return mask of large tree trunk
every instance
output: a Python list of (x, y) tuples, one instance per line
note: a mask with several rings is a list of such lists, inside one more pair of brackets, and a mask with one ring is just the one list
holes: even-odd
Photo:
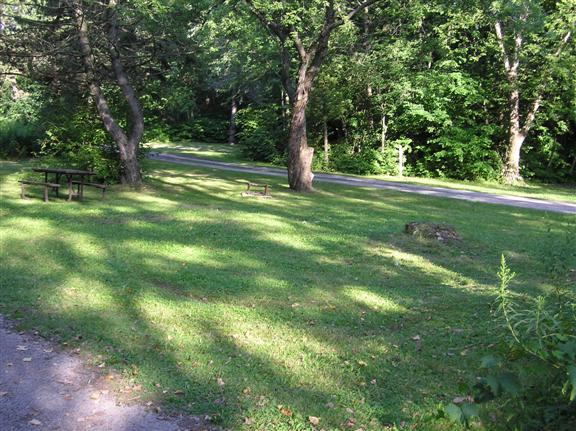
[(313, 179), (312, 168), (312, 164), (314, 149), (308, 146), (307, 140), (306, 110), (308, 102), (308, 96), (307, 91), (304, 93), (299, 92), (300, 99), (295, 102), (292, 111), (292, 118), (288, 143), (288, 180), (291, 189), (300, 192), (307, 192), (313, 190), (312, 183)]
[(520, 154), (522, 146), (526, 136), (521, 130), (520, 121), (520, 100), (519, 92), (517, 88), (517, 77), (515, 72), (508, 72), (508, 77), (509, 83), (512, 87), (509, 94), (509, 103), (510, 105), (509, 120), (508, 143), (504, 168), (503, 172), (503, 176), (506, 183), (513, 184), (522, 180), (520, 173)]
[(526, 136), (520, 131), (514, 132), (510, 131), (509, 141), (507, 151), (505, 164), (503, 174), (506, 183), (513, 184), (522, 180), (522, 176), (520, 174), (520, 159), (521, 149)]
[(327, 118), (325, 115), (323, 118), (323, 140), (324, 154), (324, 158), (325, 168), (328, 168), (330, 156), (329, 154), (330, 150), (330, 146), (329, 142), (328, 131)]
[(122, 92), (130, 110), (132, 130), (129, 137), (112, 115), (107, 100), (103, 95), (99, 84), (96, 78), (93, 56), (90, 42), (88, 26), (80, 0), (74, 0), (72, 3), (74, 10), (78, 33), (78, 37), (90, 93), (94, 99), (100, 117), (106, 130), (118, 147), (121, 161), (123, 166), (122, 181), (132, 186), (139, 186), (142, 182), (138, 157), (138, 150), (144, 129), (143, 114), (138, 100), (125, 72), (116, 47), (117, 34), (118, 30), (116, 19), (116, 14), (114, 9), (116, 2), (112, 0), (109, 3), (109, 8), (110, 41), (112, 45), (110, 49), (111, 61), (117, 83)]
[(228, 145), (235, 145), (236, 141), (237, 126), (236, 121), (237, 113), (238, 109), (237, 98), (237, 94), (234, 94), (231, 99), (230, 112), (229, 124), (228, 137)]

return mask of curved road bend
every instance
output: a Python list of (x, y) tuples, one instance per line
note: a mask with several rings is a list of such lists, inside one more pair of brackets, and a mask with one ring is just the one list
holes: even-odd
[[(518, 196), (501, 195), (479, 192), (409, 184), (373, 179), (355, 177), (333, 174), (315, 174), (314, 181), (324, 182), (351, 186), (393, 190), (395, 191), (447, 198), (457, 199), (476, 202), (505, 205), (521, 208), (525, 208), (567, 214), (576, 214), (576, 203), (543, 200)], [(150, 153), (150, 159), (173, 163), (246, 173), (273, 176), (286, 177), (286, 170), (279, 168), (252, 166), (248, 166), (196, 158), (191, 156), (162, 153)]]

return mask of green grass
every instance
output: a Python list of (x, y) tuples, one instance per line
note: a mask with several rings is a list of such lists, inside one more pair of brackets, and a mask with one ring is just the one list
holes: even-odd
[[(104, 201), (94, 189), (83, 203), (56, 200), (44, 205), (37, 190), (34, 199), (19, 200), (17, 180), (22, 164), (0, 163), (0, 250), (2, 256), (0, 278), (0, 312), (18, 320), (23, 328), (32, 328), (90, 354), (97, 363), (122, 371), (126, 379), (143, 387), (136, 394), (170, 409), (212, 415), (215, 421), (232, 428), (288, 430), (311, 429), (306, 417), (317, 416), (323, 429), (341, 429), (353, 418), (353, 429), (379, 430), (388, 424), (405, 422), (410, 429), (449, 430), (454, 426), (435, 416), (438, 405), (468, 394), (465, 385), (474, 382), (480, 358), (496, 344), (499, 331), (489, 312), (501, 252), (517, 275), (513, 288), (530, 296), (548, 289), (546, 257), (562, 243), (575, 216), (570, 216), (376, 190), (318, 184), (317, 194), (293, 194), (279, 178), (270, 178), (274, 199), (262, 200), (240, 197), (247, 175), (154, 163), (146, 188), (139, 193), (116, 187)], [(449, 246), (418, 240), (401, 233), (406, 222), (417, 220), (451, 223), (462, 234), (462, 242)]]
[[(527, 197), (539, 199), (572, 202), (576, 202), (576, 185), (556, 185), (533, 182), (527, 182), (526, 184), (513, 186), (501, 184), (495, 182), (481, 181), (474, 182), (445, 179), (410, 177), (400, 177), (384, 175), (373, 175), (367, 177), (384, 180), (419, 185), (449, 188), (460, 190), (468, 190), (496, 194)], [(182, 141), (180, 142), (154, 142), (147, 144), (152, 150), (169, 153), (190, 155), (201, 158), (225, 162), (263, 166), (274, 166), (266, 163), (252, 162), (243, 157), (239, 147), (215, 143), (204, 143), (192, 141)]]

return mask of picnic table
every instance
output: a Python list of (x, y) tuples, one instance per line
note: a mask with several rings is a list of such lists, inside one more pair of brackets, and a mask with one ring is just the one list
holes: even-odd
[[(68, 201), (72, 200), (73, 192), (73, 182), (75, 178), (79, 178), (79, 183), (84, 183), (84, 178), (98, 175), (94, 172), (83, 170), (74, 169), (56, 168), (33, 168), (34, 172), (44, 173), (45, 177), (45, 183), (49, 184), (48, 177), (49, 174), (53, 174), (55, 178), (54, 184), (59, 184), (61, 178), (64, 177), (66, 178), (68, 186)], [(55, 187), (56, 196), (59, 196), (59, 189)]]

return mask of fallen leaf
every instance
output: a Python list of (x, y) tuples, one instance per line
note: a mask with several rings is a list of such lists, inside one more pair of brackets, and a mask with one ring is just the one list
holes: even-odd
[(48, 349), (43, 349), (43, 352), (46, 353), (52, 353), (54, 349), (52, 348), (46, 348)]
[(377, 380), (376, 379), (372, 379), (370, 383), (373, 385), (376, 385), (377, 384)]
[(292, 416), (292, 411), (282, 405), (278, 405), (277, 407), (281, 414), (285, 416), (290, 417)]
[(100, 395), (102, 395), (98, 392), (95, 392), (90, 395), (90, 397), (91, 399), (96, 400), (100, 399)]
[(27, 351), (28, 349), (28, 347), (23, 345), (18, 345), (16, 349), (18, 351)]
[(313, 426), (317, 426), (319, 424), (320, 420), (318, 417), (313, 416), (309, 416), (308, 419), (308, 420)]
[(346, 427), (351, 428), (356, 424), (356, 422), (354, 418), (348, 418), (345, 424)]
[(252, 423), (252, 419), (248, 417), (245, 417), (243, 421), (244, 424), (247, 425), (251, 425)]
[(354, 410), (348, 407), (347, 409), (346, 407), (346, 412), (350, 414), (354, 415), (355, 411), (354, 413)]
[(418, 335), (416, 335), (411, 338), (414, 341), (421, 341), (421, 337)]
[(29, 424), (34, 426), (38, 426), (42, 425), (42, 422), (39, 420), (37, 419), (33, 419), (28, 422)]
[(330, 402), (329, 402), (325, 404), (325, 407), (329, 409), (333, 409), (335, 407), (334, 403)]
[(364, 361), (360, 360), (356, 362), (361, 366), (365, 366), (369, 365)]
[(9, 393), (5, 391), (0, 391), (0, 397), (1, 397), (5, 396)]
[(32, 360), (32, 358), (30, 357), (26, 357), (21, 361), (26, 362), (31, 362)]
[(177, 390), (173, 392), (175, 393), (173, 394), (178, 395), (183, 395), (185, 392), (182, 390)]
[(242, 392), (245, 395), (250, 395), (251, 393), (251, 388), (249, 387), (247, 387), (243, 389)]
[(225, 385), (225, 383), (223, 379), (221, 378), (217, 378), (217, 383), (220, 387), (224, 387)]
[(466, 397), (456, 397), (452, 400), (454, 404), (458, 404), (463, 403), (466, 399)]

